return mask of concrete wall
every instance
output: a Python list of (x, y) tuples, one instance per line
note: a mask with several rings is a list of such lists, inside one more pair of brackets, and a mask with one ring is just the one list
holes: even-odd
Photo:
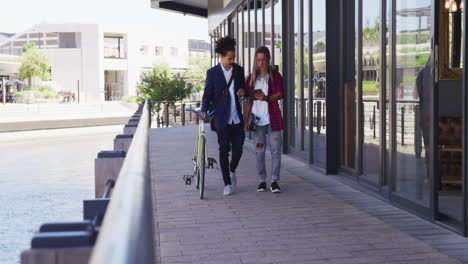
[(60, 90), (73, 91), (78, 96), (77, 88), (78, 84), (78, 80), (82, 85), (82, 68), (81, 55), (82, 51), (78, 48), (71, 48), (69, 49), (48, 49), (40, 50), (48, 57), (51, 68), (52, 74), (52, 79), (56, 87)]
[[(81, 47), (81, 57), (66, 63), (57, 64), (56, 67), (70, 67), (66, 64), (81, 64), (80, 100), (81, 102), (85, 103), (100, 102), (104, 101), (104, 82), (103, 59), (103, 37), (102, 26), (95, 24), (38, 24), (35, 29), (40, 32), (80, 33), (75, 35), (75, 39), (77, 42), (77, 47)], [(62, 54), (72, 53), (74, 51), (67, 51), (70, 49), (63, 49)], [(71, 57), (75, 55), (67, 55)], [(59, 59), (55, 60), (59, 63)], [(61, 77), (63, 80), (65, 77)], [(46, 52), (46, 50), (41, 50)]]
[(82, 44), (83, 58), (82, 56), (83, 64), (83, 72), (87, 72), (83, 78), (83, 87), (85, 91), (85, 103), (94, 102), (100, 102), (104, 101), (104, 81), (103, 58), (103, 32), (101, 26), (91, 25), (83, 27), (82, 38)]
[(128, 67), (128, 64), (127, 60), (123, 59), (115, 59), (105, 58), (103, 61), (103, 68), (104, 70), (121, 71), (126, 71)]

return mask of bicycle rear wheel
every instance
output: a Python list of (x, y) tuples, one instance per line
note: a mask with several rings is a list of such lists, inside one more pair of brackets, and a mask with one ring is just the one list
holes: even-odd
[(202, 137), (201, 137), (199, 157), (200, 161), (199, 166), (198, 185), (200, 193), (200, 199), (203, 199), (204, 193), (205, 172), (206, 165), (205, 160), (206, 160), (205, 153), (205, 148), (206, 144), (205, 142), (206, 140), (204, 136)]

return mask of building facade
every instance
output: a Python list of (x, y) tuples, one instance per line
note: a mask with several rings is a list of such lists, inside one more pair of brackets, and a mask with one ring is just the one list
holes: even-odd
[[(282, 107), (284, 123), (284, 153), (294, 156), (330, 174), (340, 174), (342, 180), (359, 188), (364, 188), (381, 199), (466, 236), (468, 232), (467, 160), (466, 156), (468, 100), (466, 89), (467, 74), (463, 67), (466, 56), (463, 52), (466, 47), (464, 0), (265, 0), (197, 1), (153, 1), (153, 7), (185, 12), (207, 17), (209, 24), (208, 29), (212, 42), (212, 66), (220, 62), (213, 49), (213, 42), (227, 34), (237, 39), (237, 62), (244, 67), (247, 73), (251, 71), (255, 46), (265, 45), (272, 51), (274, 64), (283, 75), (285, 82), (285, 95)], [(167, 2), (178, 2), (177, 9)]]
[[(51, 68), (51, 80), (49, 84), (59, 91), (73, 92), (78, 102), (87, 103), (121, 100), (124, 96), (136, 96), (136, 89), (142, 73), (151, 70), (155, 64), (166, 64), (173, 73), (181, 73), (186, 70), (188, 63), (188, 36), (186, 39), (170, 41), (160, 38), (158, 34), (148, 34), (142, 26), (132, 26), (124, 29), (120, 26), (93, 24), (55, 24), (41, 23), (21, 33), (11, 36), (0, 43), (0, 55), (21, 59), (23, 44), (32, 43), (48, 57)], [(17, 68), (20, 63), (16, 63)]]

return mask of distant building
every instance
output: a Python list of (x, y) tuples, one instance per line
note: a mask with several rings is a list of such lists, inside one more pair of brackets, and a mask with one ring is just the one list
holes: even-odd
[(41, 23), (21, 33), (12, 35), (0, 42), (0, 57), (5, 56), (21, 58), (22, 54), (22, 46), (27, 43), (35, 43), (37, 48), (46, 54), (50, 61), (52, 78), (50, 83), (58, 90), (75, 92), (76, 96), (80, 98), (80, 102), (98, 102), (116, 100), (120, 100), (125, 96), (136, 95), (136, 87), (142, 73), (151, 70), (155, 63), (166, 63), (172, 72), (178, 74), (185, 72), (188, 62), (188, 52), (187, 41), (182, 41), (161, 40), (157, 34), (146, 34), (144, 39), (138, 35), (142, 28), (135, 27), (135, 33), (132, 29), (126, 30), (116, 27), (114, 28), (97, 24), (53, 24)]
[(0, 42), (2, 42), (6, 39), (9, 38), (15, 34), (11, 33), (0, 32)]
[(189, 38), (188, 43), (189, 56), (193, 56), (210, 57), (211, 53), (211, 44), (203, 40), (198, 40), (190, 39)]

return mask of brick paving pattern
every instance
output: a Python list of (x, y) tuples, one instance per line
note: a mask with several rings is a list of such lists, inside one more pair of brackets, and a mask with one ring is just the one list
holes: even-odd
[[(191, 159), (197, 126), (155, 129), (151, 130), (150, 143), (155, 233), (158, 263), (306, 263), (334, 264), (349, 263), (462, 263), (460, 259), (443, 253), (439, 244), (434, 245), (398, 227), (396, 223), (387, 223), (385, 217), (407, 215), (413, 223), (440, 231), (433, 233), (460, 239), (458, 251), (467, 251), (466, 239), (461, 237), (358, 191), (291, 158), (284, 156), (280, 185), (282, 189), (282, 194), (256, 193), (255, 157), (250, 142), (246, 141), (244, 153), (237, 172), (239, 185), (231, 196), (222, 196), (223, 186), (220, 171), (215, 169), (206, 170), (205, 200), (200, 200), (194, 185), (186, 186), (181, 177), (194, 169)], [(218, 158), (218, 147), (215, 134), (208, 131), (208, 156)], [(373, 210), (361, 209), (359, 201), (372, 201)], [(267, 155), (267, 172), (270, 162), (269, 155)], [(381, 213), (375, 216), (374, 211)]]

